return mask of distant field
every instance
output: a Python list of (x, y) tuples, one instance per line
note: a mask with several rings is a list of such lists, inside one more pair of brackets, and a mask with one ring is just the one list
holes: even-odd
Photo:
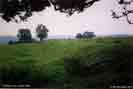
[[(92, 39), (70, 40), (49, 40), (45, 42), (41, 43), (22, 44), (6, 45), (0, 45), (0, 83), (2, 87), (2, 84), (29, 84), (33, 87), (56, 87), (69, 89), (74, 87), (79, 87), (83, 88), (94, 87), (98, 86), (99, 87), (112, 85), (110, 84), (115, 83), (122, 84), (126, 82), (130, 83), (128, 82), (129, 77), (129, 69), (128, 71), (129, 65), (129, 60), (133, 58), (133, 38), (113, 38), (107, 37), (109, 38), (96, 38)], [(125, 69), (121, 69), (121, 67), (123, 68)]]

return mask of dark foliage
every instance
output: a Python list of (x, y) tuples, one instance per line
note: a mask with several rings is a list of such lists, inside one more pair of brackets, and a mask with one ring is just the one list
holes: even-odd
[(77, 33), (76, 37), (77, 39), (81, 39), (82, 38), (82, 34), (81, 33)]
[[(59, 11), (64, 13), (68, 13), (66, 14), (71, 15), (75, 13), (73, 12), (78, 12), (78, 13), (82, 12), (87, 8), (88, 8), (94, 4), (96, 2), (101, 0), (1, 0), (0, 3), (0, 9), (1, 17), (8, 22), (12, 20), (15, 20), (15, 22), (22, 21), (20, 20), (25, 21), (26, 21), (28, 17), (32, 16), (33, 11), (34, 12), (38, 12), (43, 10), (47, 7), (53, 6), (55, 10), (55, 11)], [(133, 1), (131, 0), (116, 0), (120, 6), (121, 6), (123, 10), (119, 12), (121, 13), (120, 15), (114, 11), (112, 11), (112, 15), (114, 19), (115, 18), (118, 19), (122, 17), (126, 17), (126, 19), (129, 24), (133, 24), (132, 20), (129, 16), (133, 14), (133, 10), (132, 9), (128, 9), (128, 5), (129, 6), (131, 5)], [(19, 19), (15, 17), (18, 16), (19, 18)], [(25, 14), (22, 14), (23, 13)]]
[(87, 31), (83, 33), (84, 34), (78, 33), (76, 36), (76, 38), (79, 39), (83, 38), (86, 39), (92, 38), (96, 36), (94, 32), (89, 32)]
[(95, 36), (94, 32), (84, 32), (82, 36), (84, 38), (91, 38), (95, 37)]
[(8, 42), (9, 46), (10, 45), (14, 44), (14, 41), (10, 40)]
[[(1, 14), (2, 12), (2, 18), (8, 22), (12, 20), (13, 18), (14, 20), (16, 15), (17, 15), (19, 16), (21, 20), (25, 20), (29, 17), (32, 16), (32, 12), (36, 12), (41, 11), (47, 7), (50, 6), (50, 2), (49, 4), (48, 0), (9, 0), (11, 1), (6, 0), (2, 0), (1, 3), (2, 3), (0, 7), (1, 12), (0, 10)], [(20, 13), (22, 12), (26, 13), (23, 15)]]
[[(77, 11), (80, 12), (84, 11), (84, 9), (89, 7), (93, 5), (96, 2), (100, 0), (9, 0), (11, 1), (7, 0), (1, 0), (0, 13), (2, 13), (1, 17), (8, 22), (12, 20), (13, 19), (15, 19), (16, 22), (19, 20), (14, 17), (19, 16), (20, 20), (24, 20), (23, 21), (27, 19), (28, 17), (32, 16), (32, 12), (36, 12), (44, 10), (45, 8), (51, 6), (49, 5), (53, 5), (55, 9), (56, 10), (60, 10), (58, 11), (66, 13), (70, 15), (71, 15), (75, 12)], [(21, 12), (24, 12), (25, 13), (23, 16)]]
[(133, 15), (133, 9), (131, 8), (127, 8), (130, 7), (132, 5), (133, 1), (133, 0), (118, 0), (118, 4), (121, 6), (122, 10), (123, 11), (118, 11), (122, 14), (120, 14), (114, 11), (112, 11), (112, 14), (113, 18), (118, 19), (124, 17), (125, 17), (127, 21), (129, 24), (133, 24), (133, 22), (132, 18), (129, 17), (132, 15)]
[(82, 12), (83, 12), (85, 8), (87, 8), (91, 6), (96, 2), (100, 0), (51, 0), (55, 8), (55, 10), (59, 10), (60, 12), (64, 12), (70, 14), (68, 15), (72, 15), (75, 11)]
[(32, 37), (31, 33), (29, 29), (21, 29), (18, 31), (17, 38), (18, 36), (18, 41), (21, 42), (31, 42), (32, 41)]

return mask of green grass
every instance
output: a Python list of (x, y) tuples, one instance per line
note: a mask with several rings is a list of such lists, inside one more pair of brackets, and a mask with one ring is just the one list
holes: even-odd
[[(120, 64), (128, 63), (128, 60), (133, 58), (132, 54), (133, 52), (133, 45), (132, 38), (133, 40), (132, 36), (131, 38), (96, 38), (92, 39), (70, 40), (49, 40), (45, 42), (41, 43), (22, 44), (10, 45), (0, 45), (0, 84), (6, 84), (4, 83), (13, 84), (19, 84), (23, 83), (30, 84), (34, 87), (38, 86), (45, 87), (63, 87), (70, 88), (78, 86), (79, 87), (87, 87), (102, 86), (107, 85), (118, 79), (122, 80), (120, 76), (120, 78), (117, 77), (120, 75), (125, 77), (125, 73), (127, 73), (125, 70), (124, 73), (116, 73), (116, 69), (120, 70), (122, 70), (118, 68), (121, 66)], [(105, 65), (106, 66), (101, 66), (101, 64)], [(108, 60), (110, 61), (108, 64)], [(109, 78), (107, 77), (110, 76)], [(105, 81), (102, 80), (104, 79)]]

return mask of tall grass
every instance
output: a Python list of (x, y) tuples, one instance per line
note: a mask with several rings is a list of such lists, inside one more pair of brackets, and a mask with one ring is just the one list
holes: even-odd
[(129, 68), (132, 62), (131, 62), (133, 50), (133, 47), (132, 38), (94, 38), (96, 39), (80, 40), (50, 40), (46, 42), (40, 44), (38, 43), (27, 44), (7, 45), (0, 45), (0, 84), (29, 84), (33, 87), (51, 87), (71, 89), (76, 88), (76, 89), (91, 88), (104, 87), (108, 87), (112, 85), (119, 85), (128, 84), (130, 83), (129, 78)]

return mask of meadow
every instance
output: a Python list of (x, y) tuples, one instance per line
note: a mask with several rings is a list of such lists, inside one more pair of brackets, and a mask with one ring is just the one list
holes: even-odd
[(131, 80), (130, 82), (132, 76), (130, 76), (131, 73), (130, 68), (133, 63), (130, 59), (133, 59), (133, 39), (132, 37), (124, 38), (116, 38), (106, 37), (104, 38), (83, 39), (75, 40), (49, 40), (44, 42), (38, 43), (16, 44), (11, 45), (1, 44), (0, 47), (0, 85), (2, 88), (2, 85), (7, 84), (28, 84), (32, 86), (30, 87), (42, 87), (64, 89), (64, 88), (69, 89), (80, 89), (87, 88), (108, 87), (108, 88), (114, 85), (126, 85), (130, 84)]

